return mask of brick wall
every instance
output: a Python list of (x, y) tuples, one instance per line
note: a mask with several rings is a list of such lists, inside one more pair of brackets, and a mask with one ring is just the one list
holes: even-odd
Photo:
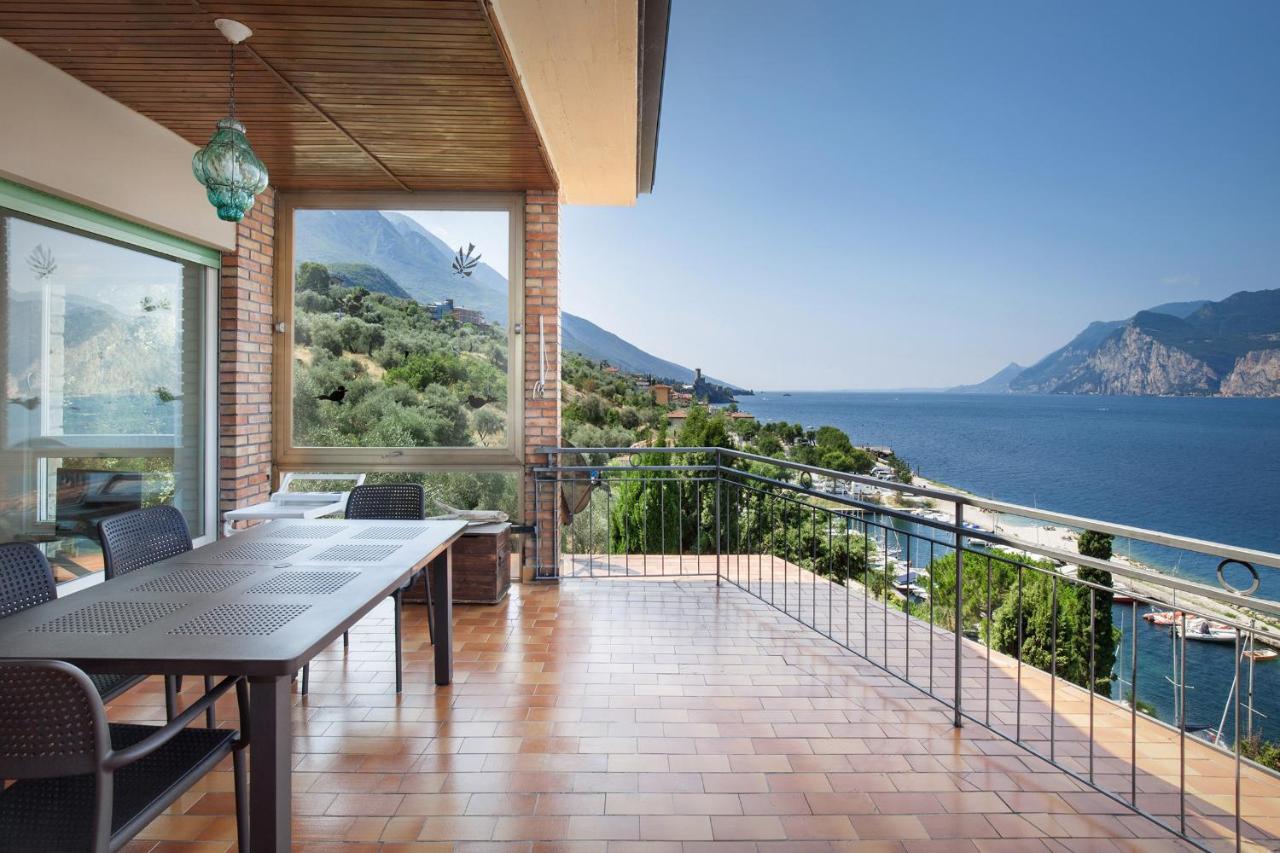
[[(524, 463), (527, 469), (546, 462), (546, 456), (535, 452), (538, 446), (557, 446), (560, 441), (561, 412), (560, 371), (561, 334), (558, 283), (558, 200), (555, 192), (528, 192), (525, 197), (525, 239), (524, 358), (525, 362)], [(540, 516), (535, 511), (534, 488), (531, 475), (526, 473), (523, 485), (525, 523), (538, 525), (543, 534), (541, 559), (543, 563), (553, 564), (556, 557), (556, 542), (550, 533), (553, 529), (553, 505), (548, 491), (544, 489), (539, 502)], [(541, 317), (546, 345), (546, 385), (542, 396), (535, 394), (535, 385), (540, 379), (539, 323)], [(532, 537), (527, 537), (523, 557), (526, 565), (532, 565), (535, 559)]]
[(223, 254), (219, 300), (218, 376), (219, 525), (223, 511), (264, 500), (271, 490), (272, 442), (272, 372), (275, 205), (274, 191), (270, 189), (259, 195), (252, 209), (237, 226), (237, 251)]

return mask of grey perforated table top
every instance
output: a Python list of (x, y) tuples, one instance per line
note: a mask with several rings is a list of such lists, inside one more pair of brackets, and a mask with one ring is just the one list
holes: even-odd
[(0, 658), (52, 658), (70, 661), (87, 670), (132, 673), (283, 675), (293, 672), (431, 560), (444, 552), (466, 529), (461, 521), (284, 521), (262, 526), (0, 620)]

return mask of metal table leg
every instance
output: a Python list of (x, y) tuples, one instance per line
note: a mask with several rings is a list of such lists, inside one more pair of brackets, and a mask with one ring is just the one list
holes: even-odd
[(291, 846), (291, 721), (290, 676), (250, 678), (249, 727), (250, 742), (249, 827), (252, 853), (288, 853)]
[(428, 569), (432, 595), (432, 606), (434, 610), (434, 618), (435, 684), (442, 686), (450, 684), (452, 680), (453, 659), (452, 640), (452, 576), (451, 561), (452, 547), (431, 562)]

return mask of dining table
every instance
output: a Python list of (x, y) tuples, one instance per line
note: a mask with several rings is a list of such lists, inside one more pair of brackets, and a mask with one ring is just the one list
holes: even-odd
[(291, 843), (292, 679), (300, 668), (425, 567), (431, 588), (435, 630), (434, 655), (435, 683), (443, 687), (452, 681), (452, 547), (467, 526), (460, 520), (386, 521), (356, 520), (310, 520), (264, 524), (0, 620), (0, 660), (40, 658), (67, 661), (89, 673), (244, 676), (249, 684), (249, 719), (240, 723), (249, 736), (249, 829), (252, 852), (289, 851)]

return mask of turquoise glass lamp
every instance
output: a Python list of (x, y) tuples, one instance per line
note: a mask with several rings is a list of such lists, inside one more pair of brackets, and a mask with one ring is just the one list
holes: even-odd
[(214, 23), (231, 44), (229, 116), (218, 121), (211, 140), (193, 156), (192, 166), (195, 177), (206, 189), (208, 201), (216, 208), (218, 217), (224, 221), (239, 222), (252, 206), (256, 196), (268, 186), (268, 172), (248, 141), (243, 124), (236, 118), (234, 95), (235, 75), (235, 47), (251, 35), (252, 31), (241, 23), (228, 19), (218, 19)]

